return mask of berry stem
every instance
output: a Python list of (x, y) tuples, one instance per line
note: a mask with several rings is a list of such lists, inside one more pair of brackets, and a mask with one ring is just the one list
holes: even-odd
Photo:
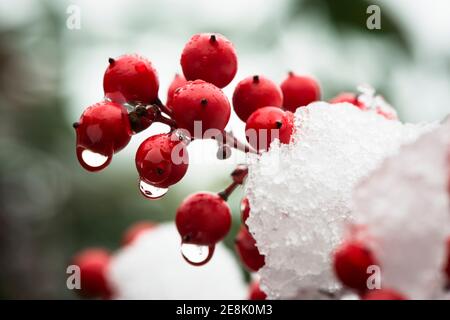
[(159, 113), (155, 121), (166, 124), (167, 125), (171, 127), (171, 129), (176, 129), (178, 126), (176, 122), (176, 121), (171, 118), (166, 117), (160, 113)]
[(239, 165), (232, 171), (231, 175), (233, 182), (222, 191), (217, 194), (224, 200), (227, 201), (228, 197), (232, 194), (239, 185), (242, 185), (248, 173), (248, 169), (247, 166), (243, 165)]
[(159, 98), (157, 98), (154, 102), (154, 104), (158, 106), (161, 111), (166, 114), (170, 117), (172, 117), (173, 113), (172, 112), (167, 106), (163, 104)]
[(221, 144), (224, 144), (224, 142), (231, 147), (246, 153), (251, 153), (258, 154), (258, 152), (251, 146), (237, 139), (231, 132), (223, 131), (222, 139), (223, 139)]
[(222, 191), (217, 194), (225, 201), (227, 201), (229, 196), (230, 196), (239, 185), (240, 184), (234, 181), (231, 184)]

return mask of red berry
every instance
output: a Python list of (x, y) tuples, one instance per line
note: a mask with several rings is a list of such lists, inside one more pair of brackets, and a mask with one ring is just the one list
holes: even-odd
[(338, 95), (330, 100), (329, 102), (332, 104), (344, 103), (346, 102), (352, 104), (361, 109), (365, 109), (365, 107), (358, 99), (356, 94), (347, 92), (343, 92)]
[(444, 270), (446, 274), (447, 278), (447, 281), (450, 285), (450, 237), (448, 237), (446, 245), (447, 249), (446, 254), (447, 254), (446, 259), (445, 269)]
[(176, 74), (169, 87), (168, 90), (166, 103), (167, 107), (171, 108), (173, 97), (174, 94), (176, 90), (177, 89), (187, 84), (187, 81), (183, 75), (177, 74)]
[(363, 292), (367, 289), (367, 280), (368, 276), (367, 270), (369, 266), (377, 264), (371, 251), (362, 243), (354, 241), (346, 241), (334, 252), (334, 270), (337, 277), (345, 286)]
[(257, 272), (265, 263), (265, 259), (263, 255), (261, 255), (256, 245), (256, 242), (253, 237), (249, 232), (246, 227), (242, 226), (236, 238), (235, 242), (235, 246), (236, 250), (240, 257), (244, 265), (251, 271)]
[(175, 134), (160, 134), (147, 138), (139, 147), (136, 153), (135, 161), (137, 170), (141, 179), (145, 182), (159, 188), (166, 188), (176, 183), (183, 178), (188, 168), (188, 153), (184, 141), (180, 141)]
[(399, 293), (394, 290), (388, 289), (378, 289), (376, 290), (370, 290), (365, 293), (362, 297), (361, 299), (364, 300), (408, 300), (403, 295)]
[(204, 33), (194, 35), (184, 47), (181, 58), (181, 65), (185, 76), (187, 80), (195, 80), (200, 79), (211, 83), (220, 88), (224, 87), (232, 81), (237, 71), (237, 56), (234, 48), (231, 42), (223, 36), (219, 34), (208, 34)]
[[(103, 101), (88, 107), (81, 116), (79, 122), (75, 123), (74, 127), (76, 131), (77, 139), (76, 146), (77, 156), (80, 163), (84, 168), (90, 171), (98, 171), (104, 168), (110, 163), (113, 153), (117, 152), (124, 148), (130, 141), (132, 133), (127, 111), (122, 105), (113, 102)], [(89, 157), (92, 153), (104, 158), (101, 162), (93, 161)]]
[(281, 89), (283, 93), (283, 107), (287, 110), (294, 112), (299, 107), (306, 106), (311, 103), (320, 99), (320, 87), (317, 81), (311, 77), (295, 75), (293, 72), (290, 72), (287, 78), (283, 81), (281, 85)]
[(251, 283), (250, 287), (248, 300), (266, 300), (267, 296), (261, 289), (258, 281), (255, 281)]
[(249, 202), (247, 197), (246, 197), (242, 199), (241, 204), (240, 211), (241, 209), (241, 218), (243, 225), (245, 225), (247, 228), (246, 221), (248, 219), (250, 212), (250, 207)]
[(236, 113), (241, 120), (245, 122), (253, 112), (260, 108), (268, 106), (282, 106), (283, 98), (280, 87), (272, 81), (262, 76), (254, 75), (256, 76), (249, 77), (239, 82), (235, 89), (233, 96), (233, 106)]
[[(198, 138), (202, 138), (206, 130), (211, 129), (223, 130), (227, 124), (230, 117), (231, 108), (227, 98), (221, 90), (212, 84), (199, 80), (188, 82), (185, 86), (181, 87), (175, 91), (172, 102), (173, 117), (179, 127), (188, 130), (193, 137)], [(199, 126), (195, 131), (194, 126)]]
[(122, 238), (122, 245), (124, 246), (129, 245), (132, 243), (140, 236), (144, 233), (156, 227), (156, 224), (151, 222), (146, 221), (142, 221), (134, 224), (127, 229), (124, 234)]
[(107, 274), (106, 274), (110, 259), (110, 255), (105, 249), (93, 248), (91, 249), (87, 249), (79, 253), (73, 257), (72, 263), (80, 268), (80, 280), (81, 288), (79, 292), (82, 296), (92, 298), (100, 297), (107, 298), (111, 296), (111, 291), (107, 279)]
[(217, 194), (206, 192), (201, 192), (188, 196), (180, 205), (176, 214), (176, 225), (184, 243), (188, 243), (202, 245), (212, 245), (223, 239), (230, 230), (231, 222), (231, 212), (227, 203)]
[(158, 76), (150, 61), (138, 55), (124, 55), (116, 59), (109, 58), (109, 65), (105, 73), (103, 81), (103, 85), (106, 97), (114, 101), (121, 103), (125, 102), (136, 103), (151, 104), (157, 99), (159, 86)]
[(294, 116), (291, 112), (282, 110), (276, 107), (265, 107), (257, 110), (249, 117), (246, 123), (246, 137), (249, 143), (257, 150), (268, 150), (272, 141), (277, 137), (282, 143), (289, 144), (294, 128)]

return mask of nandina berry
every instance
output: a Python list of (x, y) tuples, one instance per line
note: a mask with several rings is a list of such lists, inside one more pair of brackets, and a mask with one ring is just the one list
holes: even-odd
[(363, 110), (365, 107), (363, 103), (359, 101), (356, 94), (348, 92), (342, 92), (335, 97), (328, 101), (332, 104), (344, 103), (346, 102), (352, 104), (357, 107)]
[(365, 293), (362, 297), (361, 300), (407, 300), (407, 298), (401, 294), (394, 290), (390, 289), (378, 289), (374, 290), (370, 290)]
[(179, 127), (188, 130), (193, 137), (198, 138), (202, 138), (206, 130), (211, 129), (223, 130), (227, 124), (230, 117), (231, 108), (227, 98), (221, 90), (212, 84), (200, 80), (196, 80), (185, 85), (177, 89), (173, 97), (172, 104), (173, 117)]
[(109, 298), (111, 294), (111, 289), (107, 280), (107, 269), (109, 265), (110, 257), (109, 253), (106, 250), (98, 248), (90, 248), (92, 249), (87, 249), (75, 255), (72, 260), (72, 264), (78, 266), (80, 270), (80, 283), (81, 287), (79, 292), (82, 296), (90, 298), (102, 297), (103, 298)]
[(184, 47), (181, 58), (181, 65), (185, 76), (187, 80), (195, 80), (200, 79), (213, 84), (218, 87), (222, 88), (229, 84), (233, 79), (237, 71), (237, 56), (234, 48), (231, 42), (223, 36), (219, 34), (213, 34), (204, 33), (194, 35)]
[(184, 243), (188, 243), (202, 245), (212, 245), (223, 239), (230, 230), (231, 222), (231, 212), (227, 202), (217, 194), (206, 192), (200, 192), (188, 196), (180, 205), (176, 214), (176, 225), (179, 232)]
[(130, 226), (124, 233), (122, 239), (122, 245), (124, 246), (132, 244), (133, 242), (143, 234), (150, 230), (155, 228), (156, 224), (152, 222), (146, 221), (140, 221)]
[(265, 259), (263, 255), (261, 255), (256, 245), (256, 242), (252, 235), (249, 232), (245, 226), (241, 226), (240, 230), (236, 238), (235, 243), (235, 248), (243, 263), (249, 270), (255, 272), (259, 270), (265, 263)]
[(363, 293), (367, 288), (367, 279), (369, 275), (367, 272), (368, 267), (377, 263), (370, 249), (362, 243), (358, 241), (346, 241), (335, 251), (333, 263), (336, 277), (346, 286)]
[(135, 161), (137, 170), (141, 180), (155, 187), (162, 188), (166, 188), (176, 183), (183, 178), (188, 168), (188, 154), (185, 142), (178, 139), (176, 135), (171, 133), (167, 134), (165, 133), (152, 136), (146, 139), (139, 147), (136, 153)]
[[(74, 123), (74, 127), (76, 131), (76, 151), (79, 162), (86, 169), (90, 171), (98, 171), (104, 168), (110, 163), (113, 153), (117, 152), (124, 148), (130, 141), (132, 133), (127, 111), (122, 105), (113, 102), (103, 101), (90, 106), (86, 109), (81, 116), (78, 122)], [(98, 163), (91, 163), (88, 155), (93, 153), (105, 157), (105, 161)]]
[(255, 281), (251, 283), (249, 293), (248, 300), (266, 300), (267, 296), (261, 289), (258, 281)]
[(320, 99), (320, 86), (316, 80), (308, 76), (303, 76), (297, 75), (292, 72), (289, 72), (288, 77), (283, 81), (281, 85), (281, 89), (283, 94), (283, 107), (287, 110), (294, 112), (299, 107), (306, 106), (311, 103)]
[(171, 108), (173, 97), (174, 94), (177, 89), (183, 86), (187, 83), (187, 81), (184, 76), (179, 74), (175, 74), (175, 76), (170, 85), (168, 89), (167, 96), (166, 104), (169, 109), (171, 109)]
[(241, 212), (241, 218), (243, 225), (244, 225), (248, 228), (246, 221), (248, 219), (250, 212), (250, 207), (249, 202), (247, 197), (246, 197), (242, 199), (240, 208)]
[(292, 112), (282, 110), (276, 107), (265, 107), (257, 110), (249, 117), (246, 123), (246, 137), (249, 143), (257, 150), (268, 150), (272, 141), (277, 138), (283, 143), (287, 144), (290, 142), (292, 134), (294, 130), (294, 116)]
[(236, 113), (241, 120), (245, 122), (253, 112), (260, 108), (268, 106), (275, 106), (280, 107), (282, 106), (283, 98), (281, 90), (279, 86), (269, 79), (263, 76), (254, 75), (254, 76), (246, 78), (238, 83), (234, 91), (233, 98), (233, 106)]
[(109, 65), (104, 75), (103, 84), (105, 96), (114, 101), (121, 103), (127, 102), (132, 103), (152, 104), (158, 97), (159, 82), (157, 73), (150, 61), (143, 57), (134, 54), (132, 55), (124, 55), (116, 59), (109, 58)]

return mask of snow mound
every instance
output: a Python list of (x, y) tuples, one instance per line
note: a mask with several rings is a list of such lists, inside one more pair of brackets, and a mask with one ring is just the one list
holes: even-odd
[(422, 136), (413, 144), (403, 147), (397, 156), (386, 159), (381, 167), (374, 172), (356, 188), (354, 196), (356, 217), (357, 223), (365, 225), (365, 231), (372, 240), (373, 249), (381, 270), (382, 286), (395, 289), (412, 299), (430, 299), (439, 298), (445, 285), (443, 269), (446, 259), (446, 240), (450, 233), (450, 208), (448, 186), (450, 155), (450, 121), (446, 121), (442, 126)]
[(245, 299), (247, 295), (247, 288), (240, 268), (230, 251), (221, 244), (216, 245), (213, 259), (203, 267), (196, 267), (189, 264), (184, 260), (180, 252), (180, 237), (173, 223), (165, 223), (141, 235), (132, 244), (121, 249), (113, 257), (108, 272), (108, 277), (116, 295), (114, 299)]
[(421, 125), (403, 124), (395, 120), (388, 120), (373, 112), (364, 112), (349, 103), (331, 105), (322, 101), (296, 110), (296, 130), (292, 143), (288, 145), (280, 145), (277, 140), (273, 142), (269, 151), (249, 160), (249, 173), (246, 184), (246, 192), (250, 202), (251, 212), (247, 223), (256, 240), (260, 252), (266, 256), (266, 264), (259, 272), (261, 279), (261, 287), (271, 299), (285, 299), (306, 297), (304, 293), (313, 291), (324, 292), (324, 298), (341, 288), (331, 271), (331, 252), (340, 242), (346, 223), (354, 221), (354, 215), (351, 208), (352, 192), (355, 185), (360, 179), (365, 177), (380, 164), (383, 159), (397, 152), (400, 145), (414, 141), (421, 134), (432, 129), (436, 125)]

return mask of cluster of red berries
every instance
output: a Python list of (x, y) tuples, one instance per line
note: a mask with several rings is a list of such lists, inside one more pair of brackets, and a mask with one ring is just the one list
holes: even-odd
[[(365, 239), (359, 236), (357, 231), (364, 228), (361, 226), (357, 226), (354, 233), (347, 239), (335, 250), (333, 258), (333, 265), (335, 274), (342, 284), (349, 289), (353, 290), (360, 295), (363, 300), (404, 300), (408, 298), (401, 293), (389, 288), (373, 289), (368, 289), (367, 281), (370, 275), (368, 272), (370, 266), (379, 266), (381, 270), (381, 279), (382, 277), (382, 270), (372, 250), (369, 245), (369, 241), (366, 236)], [(450, 284), (450, 236), (447, 241), (447, 247), (446, 262), (443, 271), (446, 276), (448, 284)]]
[[(269, 149), (270, 143), (277, 138), (283, 143), (288, 144), (294, 131), (294, 110), (321, 99), (321, 91), (318, 82), (311, 77), (297, 75), (291, 72), (280, 85), (261, 75), (255, 75), (245, 78), (237, 84), (232, 99), (234, 111), (242, 121), (246, 122), (246, 135), (248, 144), (239, 141), (225, 130), (230, 117), (231, 109), (230, 103), (221, 89), (229, 84), (235, 77), (238, 65), (236, 52), (231, 42), (220, 34), (198, 34), (193, 36), (185, 46), (181, 56), (182, 75), (176, 75), (168, 89), (166, 105), (159, 98), (159, 82), (157, 73), (150, 61), (138, 55), (125, 55), (116, 59), (110, 58), (103, 80), (104, 100), (93, 105), (86, 109), (74, 126), (76, 130), (76, 154), (81, 166), (90, 171), (98, 171), (108, 166), (114, 154), (126, 146), (133, 135), (146, 129), (154, 122), (164, 123), (170, 127), (170, 132), (150, 136), (137, 149), (135, 161), (139, 177), (139, 187), (144, 196), (153, 199), (163, 196), (169, 187), (182, 179), (188, 169), (189, 159), (187, 145), (193, 139), (213, 138), (218, 140), (221, 158), (225, 158), (232, 147), (242, 151), (258, 153)], [(215, 244), (226, 236), (231, 227), (231, 212), (226, 200), (236, 187), (243, 184), (247, 171), (246, 166), (238, 166), (232, 174), (233, 183), (220, 193), (201, 192), (191, 195), (182, 202), (177, 211), (176, 224), (184, 245), (197, 247), (197, 252), (201, 259), (192, 259), (192, 248), (183, 252), (183, 256), (194, 265), (204, 264), (212, 257)], [(244, 199), (242, 203), (243, 225), (236, 239), (236, 249), (244, 264), (251, 271), (256, 271), (264, 265), (264, 256), (259, 253), (255, 241), (245, 225), (250, 210), (248, 200)], [(364, 110), (366, 105), (353, 94), (343, 94), (330, 101), (331, 103), (348, 102)]]

